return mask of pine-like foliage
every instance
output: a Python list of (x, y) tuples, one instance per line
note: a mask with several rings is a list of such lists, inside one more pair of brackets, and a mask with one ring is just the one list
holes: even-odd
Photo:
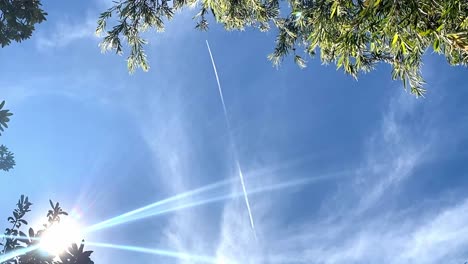
[[(196, 27), (203, 30), (208, 29), (208, 21), (206, 16), (210, 14), (228, 30), (236, 29), (241, 30), (252, 25), (266, 31), (273, 24), (278, 30), (275, 49), (269, 57), (275, 65), (279, 64), (286, 55), (293, 54), (295, 62), (302, 67), (306, 66), (305, 60), (297, 52), (298, 48), (304, 50), (307, 55), (313, 56), (318, 52), (323, 63), (335, 63), (337, 67), (356, 78), (362, 72), (372, 71), (379, 62), (390, 64), (392, 68), (392, 78), (402, 80), (404, 88), (409, 87), (413, 94), (421, 97), (424, 93), (424, 81), (421, 75), (422, 58), (424, 53), (430, 49), (445, 56), (450, 65), (468, 65), (468, 1), (463, 0), (288, 0), (285, 6), (278, 0), (122, 0), (101, 14), (98, 24), (97, 34), (105, 33), (101, 46), (103, 50), (113, 50), (120, 54), (123, 52), (122, 39), (129, 44), (130, 50), (128, 61), (129, 70), (133, 72), (138, 66), (147, 71), (149, 67), (143, 47), (146, 42), (140, 34), (150, 28), (160, 31), (164, 30), (164, 22), (172, 18), (176, 11), (191, 5), (198, 5), (199, 13), (194, 17), (198, 21)], [(106, 30), (106, 23), (114, 14), (117, 18), (110, 30)]]
[(45, 16), (48, 15), (41, 8), (41, 4), (39, 0), (0, 0), (0, 43), (1, 47), (7, 46), (13, 41), (20, 42), (30, 37), (35, 28), (35, 25), (46, 20)]

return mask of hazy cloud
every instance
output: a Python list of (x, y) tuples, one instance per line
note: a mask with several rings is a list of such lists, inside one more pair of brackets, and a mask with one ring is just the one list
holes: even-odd
[(36, 44), (39, 50), (47, 50), (53, 48), (61, 48), (69, 45), (77, 41), (85, 39), (96, 40), (99, 38), (95, 35), (96, 23), (96, 18), (91, 18), (93, 17), (89, 16), (83, 21), (63, 21), (55, 23), (53, 28), (43, 31), (37, 33), (36, 40)]

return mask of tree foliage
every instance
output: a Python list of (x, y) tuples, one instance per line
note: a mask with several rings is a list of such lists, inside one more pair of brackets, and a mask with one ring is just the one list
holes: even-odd
[(0, 170), (7, 171), (8, 171), (14, 167), (16, 165), (13, 153), (9, 151), (7, 147), (3, 145), (0, 145)]
[(46, 20), (46, 14), (41, 8), (41, 4), (39, 0), (0, 0), (0, 44), (3, 48), (8, 45), (13, 41), (20, 42), (31, 37), (32, 33), (35, 29), (35, 25)]
[[(17, 208), (13, 211), (12, 216), (8, 217), (8, 221), (12, 226), (5, 229), (4, 240), (0, 243), (3, 247), (0, 254), (6, 254), (14, 251), (37, 246), (40, 242), (41, 236), (52, 226), (59, 223), (62, 217), (68, 215), (60, 206), (59, 203), (54, 203), (50, 201), (51, 208), (47, 214), (47, 221), (40, 230), (34, 231), (33, 227), (28, 229), (27, 234), (20, 229), (24, 226), (29, 224), (24, 218), (27, 213), (31, 211), (30, 207), (33, 204), (22, 194), (17, 204)], [(95, 263), (90, 258), (92, 251), (84, 251), (83, 242), (80, 246), (73, 244), (64, 252), (57, 256), (55, 256), (36, 248), (26, 253), (6, 261), (0, 264), (91, 264)]]
[[(14, 155), (13, 153), (9, 151), (7, 147), (3, 145), (0, 145), (0, 170), (7, 171), (11, 170), (15, 165)], [(9, 110), (3, 108), (5, 104), (5, 100), (0, 103), (0, 131), (3, 132), (4, 128), (8, 128), (8, 127), (7, 123), (10, 121), (9, 117), (13, 115)], [(0, 135), (1, 137), (1, 132)]]
[(59, 256), (60, 260), (57, 264), (92, 264), (94, 263), (90, 258), (91, 253), (92, 255), (92, 251), (84, 251), (84, 246), (82, 243), (78, 248), (77, 244), (72, 244), (70, 248), (63, 254)]
[[(413, 94), (421, 97), (424, 93), (424, 81), (421, 75), (422, 57), (428, 49), (443, 55), (451, 65), (468, 65), (468, 1), (462, 0), (287, 0), (287, 7), (278, 0), (172, 0), (122, 0), (101, 14), (98, 21), (97, 34), (105, 33), (101, 46), (103, 51), (112, 50), (121, 55), (123, 51), (122, 41), (129, 45), (128, 67), (132, 73), (138, 66), (145, 70), (149, 68), (143, 47), (146, 42), (140, 34), (151, 28), (164, 31), (164, 22), (171, 19), (177, 11), (187, 6), (197, 5), (199, 11), (195, 18), (197, 22), (196, 28), (203, 30), (209, 29), (207, 16), (211, 15), (228, 30), (242, 30), (246, 27), (256, 27), (263, 31), (274, 25), (278, 31), (275, 48), (269, 59), (277, 66), (287, 56), (292, 54), (296, 63), (301, 67), (306, 67), (306, 61), (297, 50), (302, 49), (306, 55), (313, 57), (318, 52), (323, 63), (334, 63), (337, 67), (355, 78), (361, 73), (372, 71), (381, 61), (392, 66), (392, 78), (402, 80), (404, 88), (409, 87)], [(112, 16), (116, 17), (111, 28), (107, 30), (107, 23)]]
[[(2, 101), (0, 104), (0, 131), (3, 132), (4, 130), (4, 128), (8, 128), (8, 127), (7, 123), (11, 120), (10, 119), (9, 117), (13, 115), (9, 110), (5, 109), (3, 109), (4, 105), (5, 105), (5, 101)], [(1, 132), (0, 134), (1, 136)]]

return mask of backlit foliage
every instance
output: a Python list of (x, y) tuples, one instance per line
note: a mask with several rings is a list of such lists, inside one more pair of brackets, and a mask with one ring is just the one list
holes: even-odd
[[(283, 2), (277, 0), (127, 0), (118, 2), (102, 14), (98, 22), (97, 34), (105, 33), (101, 46), (103, 50), (114, 50), (120, 55), (123, 51), (123, 41), (129, 44), (128, 68), (132, 73), (138, 66), (146, 71), (149, 67), (143, 47), (147, 42), (141, 37), (141, 33), (151, 28), (163, 31), (165, 22), (171, 19), (178, 10), (188, 6), (196, 6), (199, 11), (195, 18), (197, 22), (196, 28), (203, 30), (209, 29), (207, 16), (211, 15), (228, 30), (241, 30), (247, 27), (257, 27), (262, 30), (268, 30), (270, 26), (275, 26), (278, 30), (275, 49), (269, 58), (276, 66), (288, 55), (292, 54), (295, 62), (301, 67), (306, 67), (306, 61), (297, 49), (303, 50), (305, 55), (313, 56), (318, 52), (323, 63), (334, 63), (337, 67), (357, 79), (359, 73), (372, 71), (379, 62), (390, 64), (392, 68), (392, 78), (400, 80), (418, 97), (424, 94), (424, 81), (421, 75), (422, 57), (429, 50), (442, 54), (451, 65), (468, 65), (468, 1), (463, 0), (290, 0)], [(107, 23), (112, 16), (116, 17), (110, 29), (106, 29)]]
[[(29, 223), (24, 218), (29, 211), (32, 204), (25, 195), (21, 195), (16, 208), (13, 212), (12, 216), (8, 217), (8, 221), (11, 227), (5, 229), (4, 238), (0, 245), (4, 247), (0, 252), (0, 257), (5, 254), (32, 247), (37, 247), (43, 234), (47, 229), (60, 222), (62, 216), (69, 215), (60, 207), (59, 203), (54, 203), (50, 201), (51, 208), (47, 214), (47, 223), (43, 224), (42, 228), (36, 231), (32, 228), (29, 228), (27, 234), (20, 229)], [(0, 264), (91, 264), (95, 263), (90, 258), (92, 251), (84, 251), (84, 245), (71, 244), (67, 251), (63, 252), (59, 256), (55, 256), (40, 249), (36, 248), (26, 253), (10, 259)]]

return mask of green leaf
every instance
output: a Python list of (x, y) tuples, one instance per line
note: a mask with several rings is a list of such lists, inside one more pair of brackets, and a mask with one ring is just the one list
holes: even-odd
[(340, 57), (337, 62), (337, 67), (338, 69), (342, 67), (344, 59), (344, 55), (340, 56)]
[(334, 18), (333, 17), (335, 14), (338, 8), (338, 1), (334, 1), (331, 7), (331, 13), (330, 18)]
[(297, 55), (296, 55), (294, 59), (295, 63), (301, 68), (305, 68), (306, 67), (306, 63), (304, 59), (301, 57)]
[(443, 29), (445, 25), (443, 24), (442, 24), (435, 30), (438, 32), (439, 32)]
[(30, 238), (34, 238), (34, 230), (31, 228), (29, 228), (28, 233)]
[(440, 40), (437, 38), (436, 38), (433, 44), (433, 48), (435, 52), (440, 52)]
[(399, 33), (395, 33), (391, 44), (393, 48), (394, 47), (395, 47), (396, 44), (398, 40), (399, 35), (397, 34)]
[(401, 44), (401, 46), (403, 54), (407, 54), (407, 48), (405, 42), (402, 41)]
[(419, 35), (422, 37), (424, 37), (428, 35), (432, 32), (429, 28), (428, 30), (421, 32), (419, 32)]

